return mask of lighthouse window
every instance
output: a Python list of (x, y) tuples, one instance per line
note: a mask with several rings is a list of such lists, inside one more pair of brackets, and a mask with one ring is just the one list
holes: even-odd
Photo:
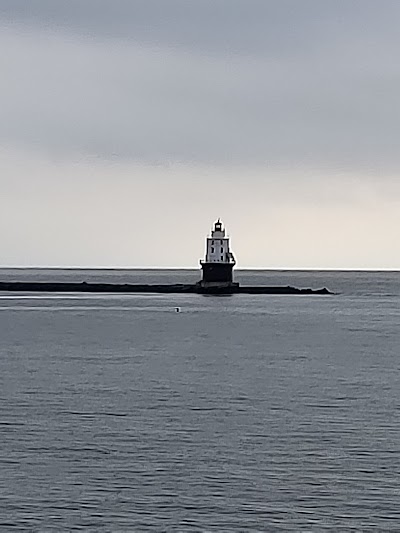
[(223, 253), (223, 247), (221, 247), (221, 253)]
[(223, 260), (223, 256), (221, 256), (221, 262)]
[(211, 247), (211, 253), (214, 253), (214, 247)]

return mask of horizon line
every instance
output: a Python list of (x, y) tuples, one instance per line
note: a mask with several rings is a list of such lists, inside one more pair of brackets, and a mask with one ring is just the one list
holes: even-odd
[[(108, 270), (112, 271), (121, 270), (131, 270), (142, 271), (146, 270), (159, 271), (165, 270), (195, 271), (201, 271), (201, 267), (175, 266), (110, 266), (92, 265), (90, 266), (84, 265), (0, 265), (0, 270), (90, 270)], [(331, 267), (257, 267), (248, 266), (240, 268), (236, 268), (235, 272), (248, 271), (296, 272), (375, 272), (400, 272), (400, 268), (386, 267)]]

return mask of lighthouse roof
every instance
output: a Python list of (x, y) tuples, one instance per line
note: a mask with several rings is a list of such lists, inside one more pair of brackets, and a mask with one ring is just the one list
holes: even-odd
[(214, 224), (214, 228), (211, 233), (212, 237), (216, 237), (216, 238), (220, 237), (220, 238), (225, 236), (225, 230), (221, 221), (219, 217), (218, 219)]

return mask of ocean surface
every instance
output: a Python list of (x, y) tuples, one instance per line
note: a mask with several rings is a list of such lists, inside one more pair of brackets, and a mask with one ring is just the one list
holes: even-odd
[[(400, 272), (356, 272), (238, 271), (235, 278), (243, 284), (330, 288), (335, 296), (280, 296), (252, 295), (212, 296), (192, 295), (0, 294), (0, 531), (46, 532), (69, 531), (118, 532), (203, 532), (400, 531)], [(155, 283), (195, 282), (200, 278), (197, 271), (1, 269), (0, 280), (49, 281), (87, 281)]]

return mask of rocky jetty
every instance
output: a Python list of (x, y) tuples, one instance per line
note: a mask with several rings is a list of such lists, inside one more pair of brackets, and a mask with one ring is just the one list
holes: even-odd
[(38, 292), (59, 293), (72, 292), (95, 293), (146, 293), (179, 294), (183, 293), (204, 294), (227, 294), (280, 295), (328, 295), (332, 294), (327, 288), (316, 289), (305, 288), (301, 289), (289, 286), (241, 286), (235, 283), (231, 286), (213, 287), (205, 287), (200, 284), (173, 284), (165, 285), (119, 284), (75, 282), (0, 282), (0, 291), (19, 292)]

